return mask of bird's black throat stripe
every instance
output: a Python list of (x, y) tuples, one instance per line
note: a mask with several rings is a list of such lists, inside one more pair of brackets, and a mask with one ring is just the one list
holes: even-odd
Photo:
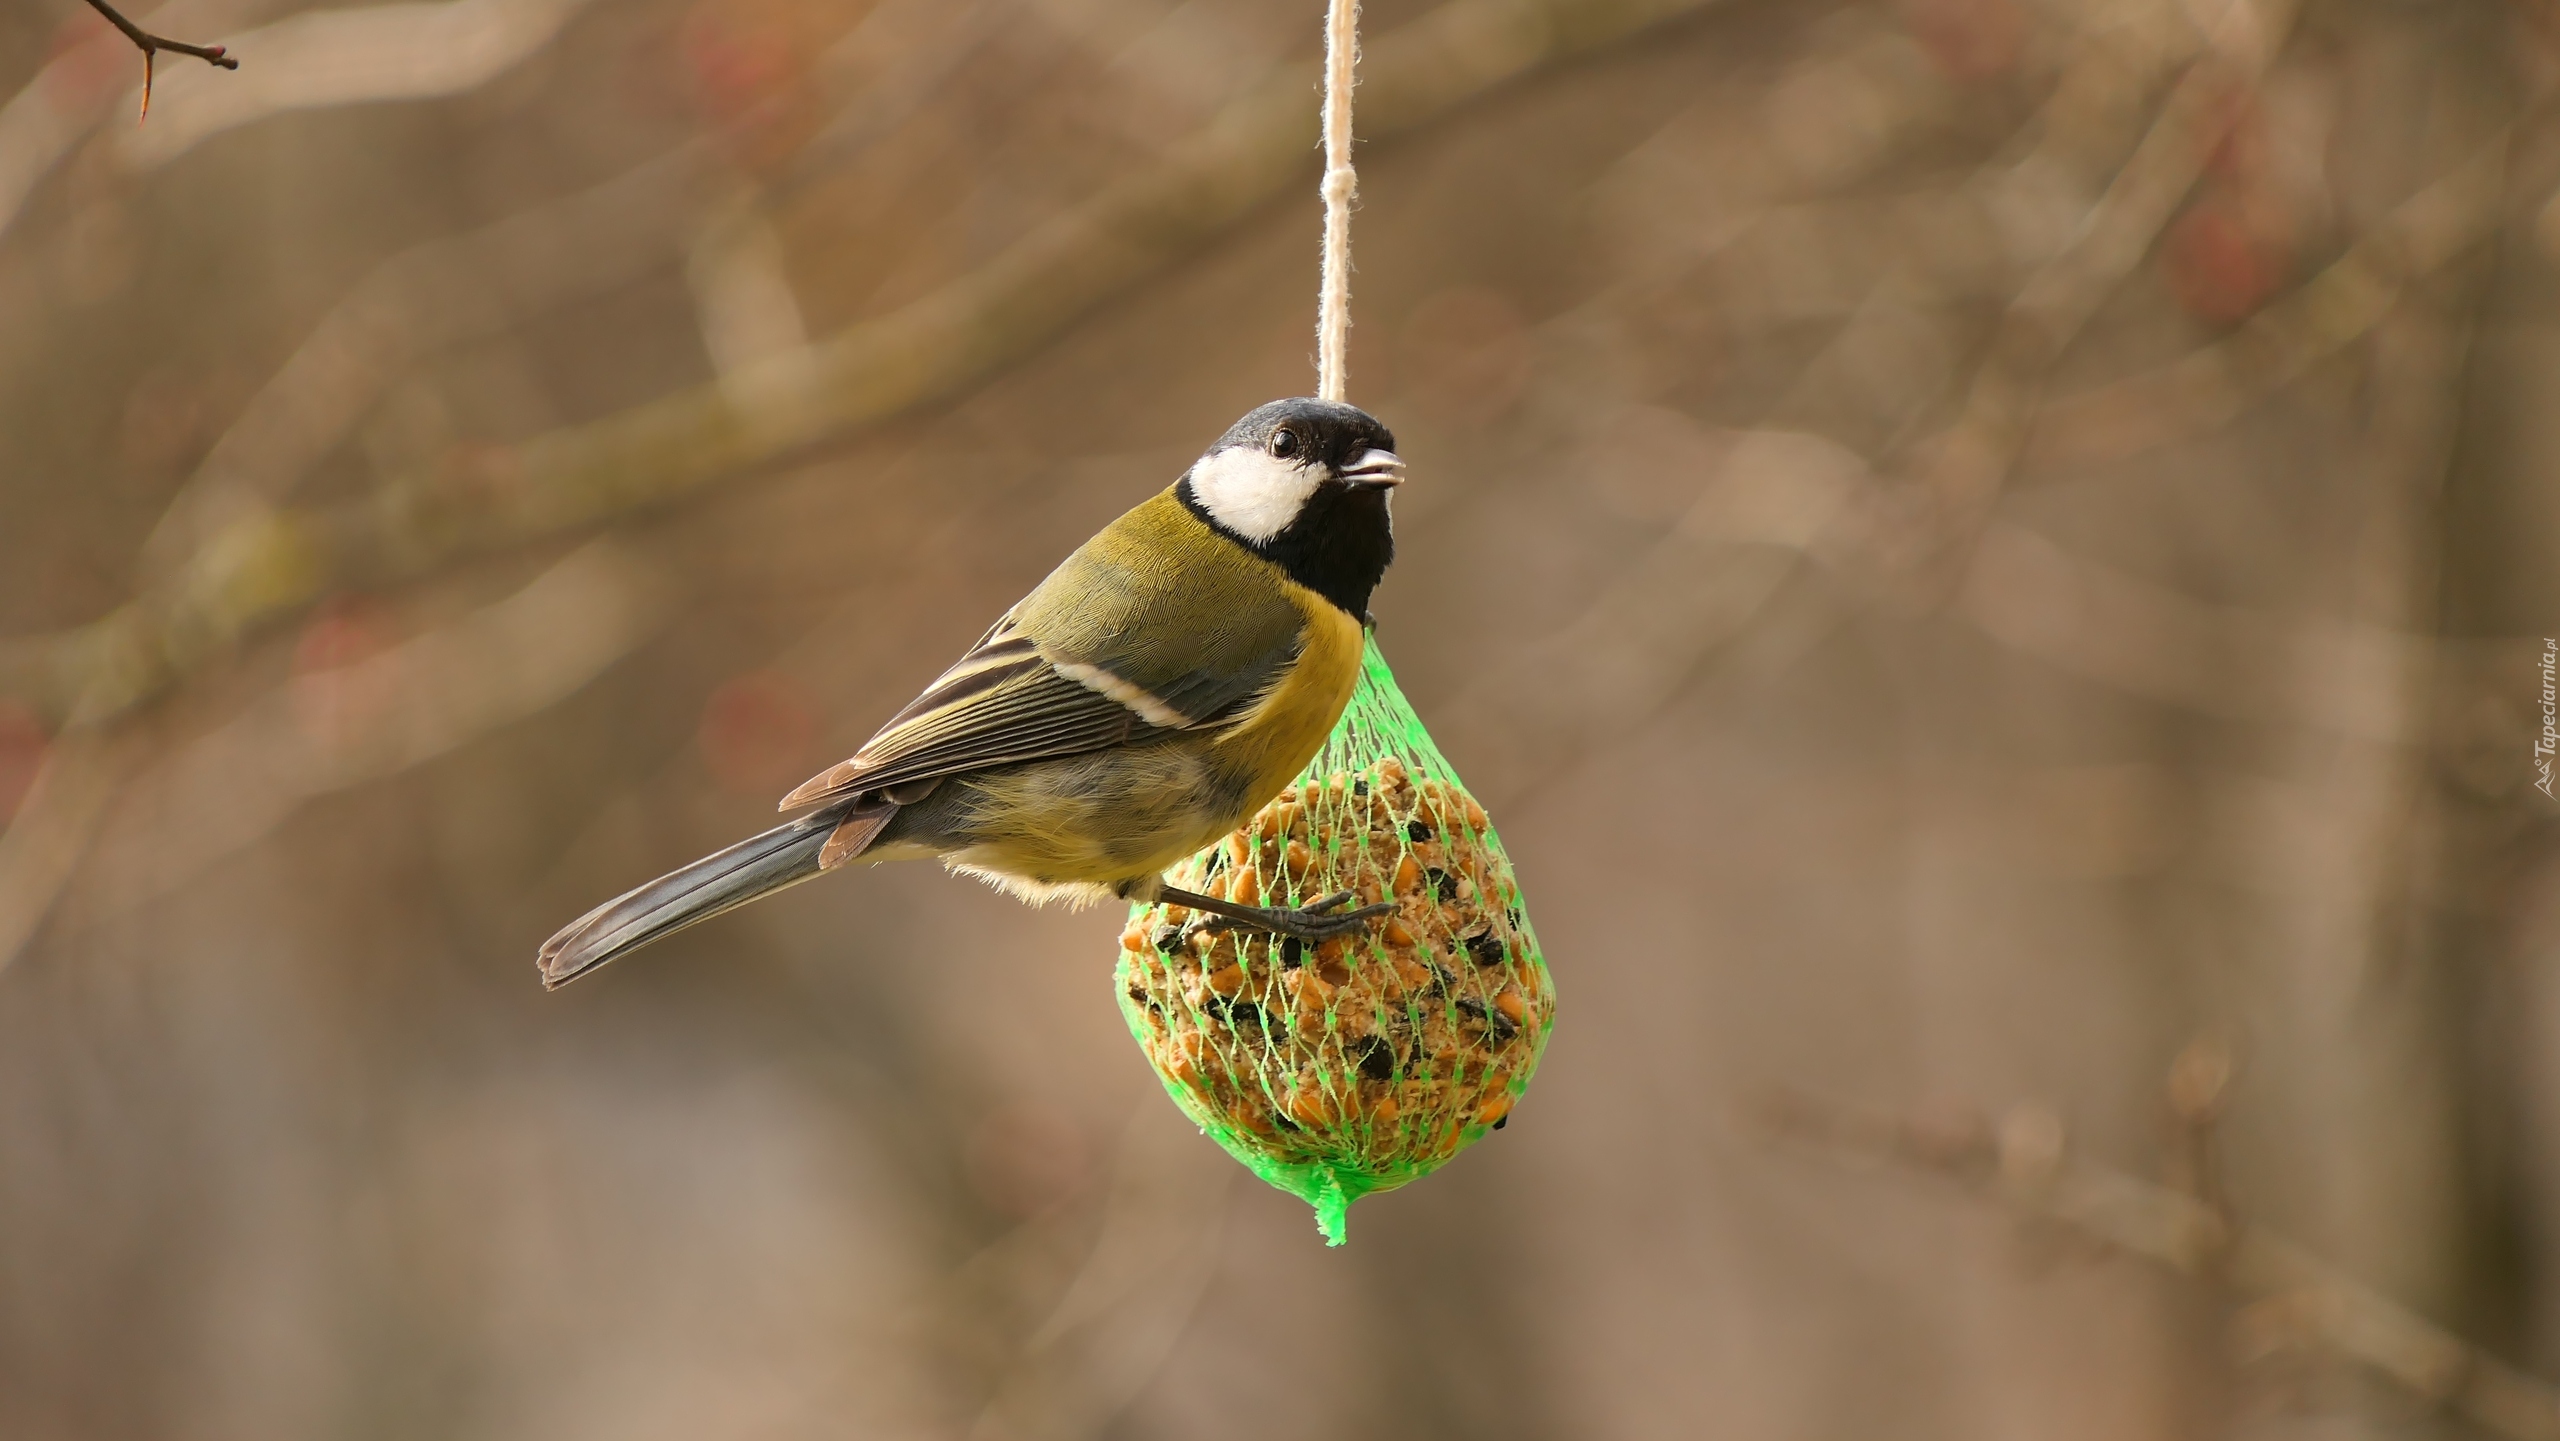
[(1201, 503), (1187, 474), (1176, 486), (1176, 496), (1189, 512), (1221, 536), (1280, 567), (1291, 578), (1365, 623), (1372, 593), (1393, 559), (1394, 543), (1385, 490), (1328, 480), (1316, 487), (1290, 525), (1266, 541), (1252, 541), (1224, 525)]

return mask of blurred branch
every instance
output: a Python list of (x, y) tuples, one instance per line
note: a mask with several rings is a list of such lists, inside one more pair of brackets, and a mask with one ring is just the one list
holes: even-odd
[(1874, 483), (1863, 460), (1834, 442), (1811, 434), (1772, 430), (1743, 432), (1714, 467), (1700, 493), (1658, 541), (1630, 559), (1617, 578), (1564, 627), (1509, 650), (1500, 665), (1484, 669), (1469, 688), (1436, 710), (1444, 746), (1487, 775), (1517, 777), (1512, 790), (1489, 793), (1488, 800), (1514, 805), (1535, 785), (1553, 778), (1608, 737), (1640, 723), (1694, 679), (1698, 662), (1742, 633), (1801, 568), (1811, 545), (1842, 508)]
[(2163, 367), (2050, 402), (2036, 420), (2027, 460), (2057, 467), (2116, 459), (2228, 424), (2378, 325), (2412, 284), (2493, 235), (2504, 199), (2509, 133), (2503, 130), (2465, 163), (2413, 195), (2320, 274), (2250, 318), (2231, 336)]
[[(242, 517), (213, 536), (177, 572), (110, 617), (67, 634), (16, 641), (0, 661), (0, 681), (52, 675), (54, 700), (77, 693), (84, 721), (110, 720), (161, 694), (244, 633), (310, 603), (335, 584), (411, 578), (467, 554), (509, 547), (654, 507), (957, 392), (1058, 334), (1096, 304), (1198, 249), (1309, 170), (1315, 127), (1310, 65), (1280, 70), (1159, 161), (1046, 223), (977, 271), (894, 312), (717, 382), (503, 449), (448, 457), (389, 486), (377, 498), (331, 509), (288, 509)], [(1456, 0), (1373, 42), (1362, 101), (1373, 139), (1408, 132), (1538, 65), (1580, 53), (1705, 5), (1707, 0)]]
[(140, 736), (78, 731), (59, 735), (49, 748), (34, 784), (5, 830), (0, 830), (0, 970), (4, 970), (41, 925), (63, 886), (68, 882), (120, 787), (141, 761), (146, 745)]
[(2434, 636), (2329, 617), (2299, 616), (2199, 601), (2110, 565), (2074, 554), (2027, 527), (1998, 520), (1981, 529), (1952, 611), (2004, 646), (2120, 690), (2204, 714), (2274, 725), (2291, 725), (2382, 743), (2419, 742), (2424, 721), (2398, 704), (2424, 677), (2437, 645)]
[[(1088, 1248), (1035, 1325), (1010, 1341), (1009, 1356), (967, 1433), (978, 1441), (1081, 1441), (1104, 1433), (1168, 1360), (1219, 1269), (1219, 1248), (1236, 1170), (1151, 1094), (1142, 1097), (1121, 1130), (1096, 1232)], [(943, 1289), (946, 1302), (993, 1270), (1032, 1271), (1039, 1263), (1030, 1253), (1055, 1244), (1048, 1232), (1066, 1217), (1038, 1217), (957, 1267)]]
[(264, 836), (311, 800), (405, 772), (559, 702), (657, 634), (676, 609), (670, 587), (609, 537), (574, 551), (511, 594), (445, 625), (346, 665), (305, 671), (252, 700), (228, 721), (138, 770), (94, 839), (101, 906), (125, 907), (155, 900)]
[(152, 93), (156, 54), (164, 50), (201, 59), (218, 68), (236, 71), (239, 61), (230, 57), (222, 45), (198, 46), (155, 35), (141, 29), (104, 0), (88, 0), (89, 4), (109, 21), (141, 51), (146, 61), (145, 79), (142, 87), (138, 118), (147, 119)]
[[(841, 168), (920, 110), (960, 67), (1024, 17), (1016, 0), (974, 0), (955, 11), (949, 0), (907, 0), (905, 5), (880, 4), (828, 51), (820, 65), (833, 74), (833, 85), (850, 92), (846, 103), (800, 147), (767, 186), (766, 204), (776, 204)], [(901, 32), (925, 14), (940, 22), (928, 36), (912, 39)]]
[(378, 404), (395, 381), (431, 353), (500, 333), (534, 315), (629, 283), (668, 261), (702, 204), (728, 183), (711, 142), (696, 139), (587, 189), (516, 212), (483, 228), (417, 245), (376, 265), (327, 313), (222, 434), (171, 502), (142, 548), (143, 573), (165, 576), (225, 529), (282, 501)]
[[(1778, 1093), (1749, 1109), (1743, 1120), (1756, 1134), (1861, 1162), (1888, 1164), (1938, 1175), (2020, 1214), (2162, 1266), (2252, 1302), (2238, 1317), (2244, 1338), (2261, 1346), (2310, 1343), (2392, 1379), (2413, 1392), (2513, 1441), (2553, 1441), (2560, 1436), (2560, 1393), (2358, 1282), (2262, 1224), (2235, 1221), (2208, 1192), (2175, 1190), (2069, 1156), (2063, 1123), (2050, 1109), (2016, 1106), (1994, 1127), (1980, 1117), (1903, 1118), (1861, 1114), (1794, 1093)], [(2177, 1091), (2173, 1073), (2173, 1102), (2190, 1125), (2208, 1124)]]
[(1896, 496), (1866, 521), (1863, 547), (1907, 577), (1919, 567), (1959, 556), (2003, 488), (2032, 424), (2045, 377), (2099, 307), (2141, 260), (2193, 186), (2233, 120), (2232, 96), (2252, 85), (2281, 47), (2293, 17), (2293, 0), (2230, 0), (2215, 25), (2205, 53), (2185, 69), (2134, 150), (2064, 250), (2035, 272), (2008, 307), (1954, 425), (1936, 440), (1918, 472), (1924, 486), (1907, 498)]

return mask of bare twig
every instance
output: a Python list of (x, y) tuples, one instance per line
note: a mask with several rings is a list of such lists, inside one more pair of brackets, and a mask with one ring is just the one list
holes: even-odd
[(164, 50), (201, 59), (216, 67), (229, 70), (238, 68), (238, 60), (228, 55), (223, 45), (199, 46), (155, 35), (140, 28), (104, 0), (88, 0), (89, 4), (107, 19), (143, 53), (146, 63), (145, 81), (142, 90), (138, 120), (147, 119), (152, 92), (153, 75), (157, 52)]
[[(2016, 1106), (1995, 1125), (1985, 1117), (1900, 1118), (1858, 1113), (1785, 1091), (1752, 1106), (1745, 1120), (1760, 1135), (1863, 1161), (1890, 1163), (1947, 1177), (2022, 1214), (2229, 1291), (2249, 1304), (2239, 1317), (2247, 1339), (2262, 1344), (2311, 1344), (2369, 1369), (2513, 1441), (2560, 1441), (2560, 1391), (2500, 1361), (2370, 1288), (2259, 1223), (2239, 1223), (2212, 1201), (2093, 1164), (2069, 1154), (2061, 1119), (2043, 1106)], [(2183, 1077), (2192, 1092), (2208, 1078)]]

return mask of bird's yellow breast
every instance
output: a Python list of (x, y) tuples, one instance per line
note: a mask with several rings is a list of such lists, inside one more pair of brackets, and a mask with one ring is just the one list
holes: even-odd
[(1323, 745), (1356, 686), (1361, 667), (1362, 631), (1359, 621), (1312, 590), (1284, 580), (1284, 589), (1304, 620), (1300, 658), (1242, 718), (1220, 731), (1213, 750), (1217, 767), (1245, 797), (1239, 820), (1272, 798), (1300, 772)]

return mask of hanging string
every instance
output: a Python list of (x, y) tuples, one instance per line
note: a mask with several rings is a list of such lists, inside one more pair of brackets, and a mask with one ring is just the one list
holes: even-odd
[(1326, 36), (1322, 136), (1326, 165), (1321, 187), (1325, 218), (1318, 330), (1319, 398), (1344, 401), (1347, 394), (1347, 334), (1349, 327), (1349, 223), (1351, 206), (1358, 189), (1352, 158), (1352, 96), (1357, 55), (1358, 0), (1329, 0)]

